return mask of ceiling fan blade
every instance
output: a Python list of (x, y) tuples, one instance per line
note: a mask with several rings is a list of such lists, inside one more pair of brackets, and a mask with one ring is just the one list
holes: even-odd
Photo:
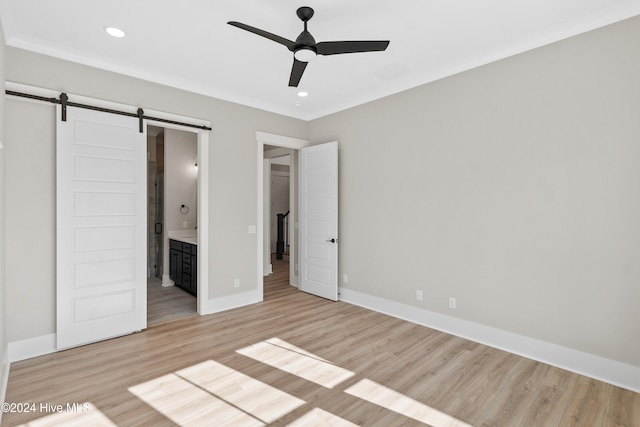
[(389, 41), (333, 41), (329, 42), (320, 42), (316, 44), (317, 53), (323, 55), (328, 55), (363, 52), (382, 51), (386, 50), (387, 46), (389, 45)]
[(291, 72), (289, 84), (290, 87), (297, 87), (300, 81), (304, 71), (308, 63), (300, 61), (294, 58), (294, 61)]
[(268, 32), (236, 21), (229, 21), (228, 24), (250, 32), (261, 36), (286, 46), (289, 50), (293, 51), (295, 43), (292, 41), (277, 35)]

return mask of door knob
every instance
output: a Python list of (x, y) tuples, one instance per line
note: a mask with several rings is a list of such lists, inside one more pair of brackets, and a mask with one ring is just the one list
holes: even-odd
[(337, 241), (337, 239), (333, 238), (329, 240), (326, 241), (332, 243), (336, 243)]

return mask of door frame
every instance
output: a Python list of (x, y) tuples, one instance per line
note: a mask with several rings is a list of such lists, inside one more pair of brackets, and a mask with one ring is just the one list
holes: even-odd
[[(309, 141), (301, 139), (275, 134), (260, 131), (256, 131), (257, 151), (257, 211), (256, 215), (257, 249), (256, 259), (257, 271), (257, 276), (256, 278), (261, 301), (264, 297), (264, 271), (263, 267), (264, 251), (264, 164), (264, 146), (269, 145), (296, 150), (309, 146)], [(294, 279), (295, 266), (297, 261), (296, 251), (297, 249), (296, 238), (291, 240), (296, 246), (292, 248), (290, 258), (290, 281)], [(295, 184), (296, 173), (290, 173), (290, 182), (294, 183), (290, 187), (290, 194), (294, 194), (298, 184)], [(291, 213), (292, 218), (296, 218), (296, 208), (295, 203), (291, 202), (290, 204), (292, 208)], [(294, 230), (297, 237), (297, 222), (294, 222)], [(292, 158), (292, 167), (296, 162)]]
[[(209, 226), (208, 221), (201, 221), (209, 217), (209, 147), (210, 131), (162, 122), (150, 120), (146, 120), (145, 124), (164, 128), (168, 128), (197, 134), (197, 162), (198, 166), (197, 189), (197, 211), (198, 219), (197, 238), (198, 242), (197, 261), (197, 311), (199, 315), (207, 314), (208, 291), (209, 263), (209, 241), (208, 237), (209, 233)], [(165, 119), (170, 116), (173, 121), (193, 122), (197, 124), (208, 123), (204, 126), (210, 127), (209, 122), (196, 119), (148, 110), (155, 117)]]

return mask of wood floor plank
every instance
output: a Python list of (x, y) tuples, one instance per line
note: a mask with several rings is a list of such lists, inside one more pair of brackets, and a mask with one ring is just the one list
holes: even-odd
[(92, 408), (89, 414), (57, 414), (41, 410), (31, 413), (4, 413), (2, 426), (72, 425), (161, 426), (190, 425), (250, 425), (297, 426), (323, 422), (328, 425), (473, 427), (486, 426), (640, 426), (640, 395), (563, 370), (349, 304), (329, 301), (299, 291), (288, 283), (288, 263), (274, 262), (274, 274), (265, 280), (265, 302), (206, 316), (186, 317), (154, 325), (142, 332), (11, 364), (6, 402), (60, 405), (89, 402)]
[(606, 407), (609, 402), (608, 395), (610, 385), (588, 378), (580, 377), (571, 391), (570, 398), (560, 421), (560, 425), (573, 426), (603, 426), (607, 425), (618, 426), (615, 424), (607, 424), (605, 418)]
[(640, 394), (627, 390), (616, 387), (610, 387), (610, 393), (606, 408), (605, 417), (605, 424), (625, 427), (640, 426)]

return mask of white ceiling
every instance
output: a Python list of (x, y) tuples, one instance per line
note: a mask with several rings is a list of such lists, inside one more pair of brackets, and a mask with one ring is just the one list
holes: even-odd
[[(640, 0), (325, 0), (321, 1), (263, 0), (224, 1), (206, 0), (171, 1), (163, 0), (0, 0), (0, 16), (8, 45), (65, 59), (306, 120), (310, 120), (429, 82), (465, 70), (640, 14)], [(302, 5), (314, 7), (315, 15), (309, 23), (309, 30), (317, 41), (348, 40), (391, 40), (386, 52), (320, 56), (308, 65), (298, 89), (287, 87), (293, 58), (287, 48), (272, 41), (228, 25), (227, 21), (236, 20), (294, 41), (304, 26), (294, 12)], [(126, 38), (116, 40), (104, 32), (104, 26), (118, 26), (126, 32)], [(304, 100), (296, 96), (300, 89), (310, 93)]]

